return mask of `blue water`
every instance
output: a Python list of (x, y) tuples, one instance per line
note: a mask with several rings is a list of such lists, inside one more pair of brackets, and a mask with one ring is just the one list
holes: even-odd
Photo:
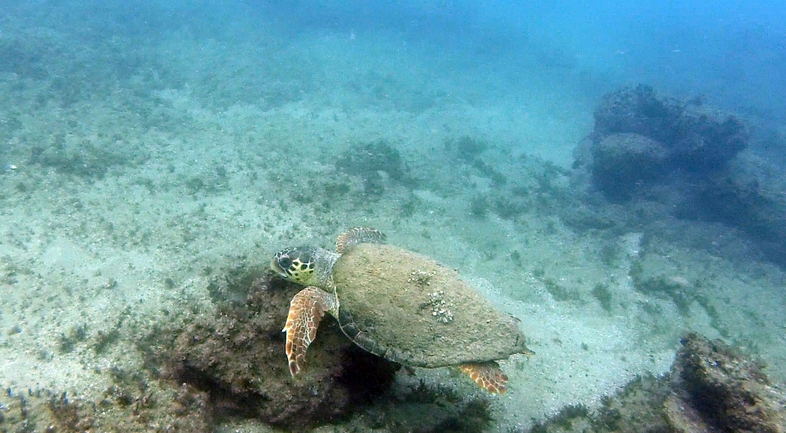
[[(281, 26), (294, 33), (303, 31), (380, 33), (400, 35), (412, 44), (427, 46), (436, 53), (445, 53), (471, 64), (504, 65), (495, 73), (526, 76), (535, 73), (555, 74), (560, 79), (571, 79), (595, 91), (605, 91), (624, 83), (645, 82), (679, 94), (702, 94), (722, 105), (754, 111), (768, 117), (780, 118), (783, 106), (779, 103), (784, 92), (786, 12), (786, 6), (777, 2), (650, 2), (642, 3), (615, 1), (599, 2), (550, 2), (546, 5), (521, 4), (517, 2), (383, 2), (276, 2), (258, 9), (268, 16), (273, 15)], [(606, 87), (599, 89), (590, 77), (602, 81)], [(565, 78), (565, 69), (570, 69), (573, 76)]]
[[(398, 39), (410, 49), (417, 49), (425, 68), (434, 67), (437, 78), (442, 74), (492, 75), (504, 85), (536, 75), (552, 77), (559, 85), (570, 82), (594, 96), (624, 84), (643, 82), (680, 95), (701, 95), (722, 106), (752, 112), (774, 122), (782, 119), (784, 60), (785, 7), (777, 2), (648, 2), (642, 5), (629, 2), (551, 2), (547, 5), (522, 5), (517, 2), (411, 2), (405, 1), (353, 2), (328, 1), (206, 2), (137, 2), (125, 3), (99, 2), (44, 2), (21, 5), (6, 4), (4, 8), (25, 18), (20, 22), (7, 15), (4, 34), (37, 22), (74, 37), (73, 43), (87, 47), (103, 45), (113, 38), (129, 44), (125, 49), (140, 53), (176, 32), (187, 31), (194, 42), (212, 37), (226, 44), (260, 42), (261, 35), (277, 37), (284, 44), (303, 38), (324, 35), (348, 35)], [(145, 68), (150, 64), (120, 64), (115, 68)], [(235, 76), (240, 81), (253, 79), (249, 74)], [(450, 63), (430, 63), (447, 59)], [(129, 57), (121, 51), (112, 54)]]

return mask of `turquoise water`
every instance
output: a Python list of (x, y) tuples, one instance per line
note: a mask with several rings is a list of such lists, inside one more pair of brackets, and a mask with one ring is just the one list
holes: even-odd
[[(777, 3), (699, 2), (632, 4), (607, 1), (519, 5), (514, 2), (253, 2), (92, 2), (34, 1), (0, 5), (0, 327), (0, 386), (13, 389), (0, 403), (12, 408), (19, 393), (45, 392), (118, 408), (118, 420), (148, 393), (161, 405), (145, 406), (151, 423), (176, 423), (163, 415), (179, 385), (149, 365), (147, 339), (167, 329), (181, 331), (245, 299), (216, 290), (217, 284), (244, 269), (265, 266), (279, 247), (308, 243), (330, 248), (339, 234), (352, 227), (371, 226), (387, 233), (389, 242), (430, 256), (456, 269), (501, 310), (516, 316), (536, 355), (501, 361), (510, 380), (507, 394), (488, 398), (449, 369), (398, 371), (392, 390), (337, 418), (309, 426), (317, 431), (440, 431), (457, 412), (480, 400), (490, 419), (481, 425), (461, 424), (453, 430), (524, 431), (570, 404), (594, 407), (637, 375), (666, 373), (683, 334), (690, 331), (722, 340), (767, 362), (772, 380), (784, 381), (784, 240), (781, 236), (786, 99), (786, 9)], [(661, 183), (620, 204), (599, 190), (581, 158), (604, 94), (644, 83), (675, 104), (732, 114), (747, 124), (746, 146), (731, 163), (732, 170), (684, 174), (688, 165), (675, 159)], [(192, 429), (270, 431), (277, 430), (251, 411), (231, 410)], [(739, 187), (722, 200), (735, 206), (705, 205), (723, 175)], [(38, 427), (52, 417), (44, 397)], [(93, 428), (108, 428), (113, 421), (97, 416)], [(419, 385), (429, 392), (410, 395)]]

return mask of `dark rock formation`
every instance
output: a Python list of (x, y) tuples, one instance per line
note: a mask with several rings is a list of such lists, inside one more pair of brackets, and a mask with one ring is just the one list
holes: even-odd
[(618, 91), (604, 95), (594, 114), (595, 124), (592, 136), (601, 137), (616, 133), (636, 133), (664, 143), (673, 142), (675, 138), (674, 126), (679, 124), (682, 111), (682, 105), (676, 101), (657, 96), (652, 88), (648, 86), (640, 85), (634, 88), (626, 87)]
[(603, 398), (601, 407), (593, 411), (581, 405), (568, 406), (548, 420), (533, 427), (530, 433), (571, 432), (627, 432), (704, 433), (779, 433), (786, 430), (785, 410), (786, 394), (769, 382), (761, 364), (742, 355), (720, 341), (711, 341), (692, 333), (682, 338), (682, 345), (670, 372), (662, 377), (647, 376), (635, 379), (613, 396)]
[[(610, 203), (622, 206), (613, 212), (629, 214), (612, 218), (639, 229), (658, 225), (664, 217), (723, 224), (737, 229), (753, 247), (755, 254), (780, 265), (786, 265), (786, 180), (780, 169), (758, 158), (751, 152), (741, 152), (747, 147), (748, 133), (746, 126), (735, 117), (710, 110), (694, 103), (658, 96), (650, 87), (638, 86), (606, 95), (595, 112), (595, 126), (591, 135), (580, 143), (574, 152), (573, 183), (577, 186), (590, 185), (586, 198), (595, 205), (594, 212), (609, 213), (601, 208)], [(602, 222), (604, 218), (590, 215), (592, 211), (583, 215), (567, 215), (568, 223), (580, 227), (601, 223), (614, 226), (614, 221)]]
[(624, 88), (619, 91), (605, 95), (600, 105), (594, 113), (595, 125), (593, 132), (593, 141), (597, 144), (606, 136), (618, 133), (635, 133), (661, 143), (669, 152), (669, 164), (665, 168), (673, 170), (680, 168), (695, 172), (702, 172), (722, 169), (726, 163), (747, 147), (748, 135), (745, 125), (736, 117), (707, 109), (689, 102), (658, 96), (651, 87), (640, 85), (634, 88)]
[[(308, 426), (338, 420), (352, 413), (388, 388), (399, 366), (363, 351), (355, 346), (342, 334), (335, 321), (328, 317), (320, 326), (318, 337), (309, 349), (307, 368), (296, 381), (290, 376), (284, 351), (284, 335), (282, 331), (291, 298), (301, 287), (274, 278), (268, 273), (258, 273), (247, 288), (247, 299), (241, 303), (224, 303), (214, 315), (201, 317), (183, 329), (155, 334), (145, 345), (151, 364), (160, 366), (163, 375), (181, 383), (187, 383), (208, 393), (217, 417), (236, 416), (257, 418), (269, 424), (300, 430)], [(237, 288), (229, 288), (227, 292), (237, 292)], [(241, 284), (248, 281), (246, 277), (239, 280)]]
[(628, 199), (633, 191), (641, 190), (642, 182), (653, 184), (673, 182), (675, 172), (691, 182), (713, 173), (725, 171), (729, 162), (747, 147), (748, 133), (744, 124), (735, 117), (677, 100), (659, 96), (649, 87), (640, 85), (634, 88), (627, 88), (605, 95), (594, 114), (595, 125), (589, 140), (579, 146), (589, 148), (577, 150), (577, 166), (589, 167), (596, 187), (612, 199)]
[(612, 199), (627, 199), (639, 187), (644, 183), (648, 183), (660, 179), (666, 171), (665, 163), (670, 154), (665, 146), (659, 142), (642, 135), (634, 133), (615, 133), (602, 137), (591, 149), (594, 163), (593, 174), (594, 183)]
[(784, 395), (776, 392), (763, 371), (761, 364), (744, 357), (720, 341), (709, 341), (693, 333), (683, 338), (682, 345), (672, 370), (672, 388), (678, 391), (671, 397), (681, 401), (668, 405), (670, 418), (682, 420), (685, 425), (696, 425), (689, 431), (708, 431), (774, 433), (783, 431), (784, 424), (783, 411)]

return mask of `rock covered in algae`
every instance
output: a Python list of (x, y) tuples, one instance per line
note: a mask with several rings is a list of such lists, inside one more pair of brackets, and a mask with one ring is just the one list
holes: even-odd
[(179, 386), (157, 381), (144, 371), (130, 371), (114, 368), (110, 373), (113, 382), (99, 398), (75, 395), (46, 388), (28, 388), (6, 387), (0, 395), (0, 432), (45, 432), (70, 433), (93, 432), (124, 432), (131, 433), (164, 432), (201, 433), (213, 431), (215, 422), (207, 393), (185, 384)]
[(677, 391), (672, 398), (675, 402), (666, 404), (668, 417), (693, 430), (701, 428), (709, 431), (775, 433), (784, 431), (784, 404), (786, 395), (772, 385), (764, 371), (762, 364), (743, 356), (720, 341), (710, 341), (692, 333), (682, 339), (682, 348), (679, 352), (671, 373), (672, 387)]
[(691, 332), (682, 339), (681, 346), (670, 372), (661, 377), (648, 376), (635, 379), (614, 395), (603, 398), (601, 408), (592, 410), (582, 405), (567, 406), (544, 422), (536, 425), (528, 431), (534, 433), (567, 432), (605, 432), (732, 433), (780, 433), (786, 431), (785, 411), (786, 393), (770, 382), (763, 370), (762, 364), (741, 354), (722, 342), (709, 340)]
[(593, 141), (598, 141), (603, 137), (617, 133), (631, 133), (640, 135), (660, 143), (664, 146), (673, 169), (681, 168), (691, 172), (703, 172), (716, 170), (722, 167), (748, 146), (749, 129), (738, 117), (703, 106), (700, 100), (685, 101), (661, 96), (650, 86), (640, 85), (635, 87), (627, 87), (605, 95), (594, 113), (595, 123), (592, 134)]
[(178, 382), (184, 382), (208, 393), (217, 417), (234, 416), (254, 418), (269, 424), (297, 429), (337, 420), (352, 413), (391, 384), (398, 366), (357, 348), (341, 332), (334, 320), (329, 319), (324, 322), (309, 354), (304, 374), (295, 381), (289, 373), (284, 348), (284, 335), (281, 330), (285, 322), (290, 300), (301, 287), (271, 277), (270, 273), (258, 272), (256, 278), (243, 277), (232, 283), (247, 286), (230, 288), (229, 292), (246, 291), (245, 302), (222, 302), (215, 315), (203, 316), (184, 328), (151, 336), (150, 363), (160, 365), (164, 375)]

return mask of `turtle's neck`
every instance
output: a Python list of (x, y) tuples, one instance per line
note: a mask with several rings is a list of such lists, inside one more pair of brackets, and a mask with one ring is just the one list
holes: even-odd
[(334, 266), (340, 255), (340, 254), (325, 249), (319, 248), (316, 252), (315, 256), (316, 262), (316, 274), (315, 276), (319, 286), (324, 289), (334, 290), (334, 286), (332, 276)]

